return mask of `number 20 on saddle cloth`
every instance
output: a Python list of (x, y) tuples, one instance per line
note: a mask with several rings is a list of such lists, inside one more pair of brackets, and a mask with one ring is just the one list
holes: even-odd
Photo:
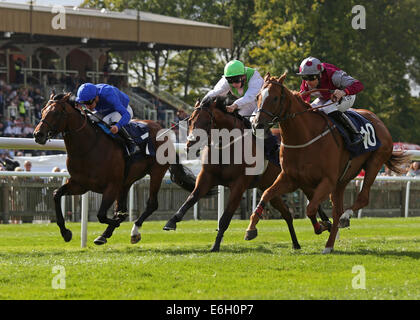
[(374, 127), (371, 122), (355, 111), (351, 110), (348, 110), (344, 112), (351, 120), (356, 127), (363, 136), (363, 142), (356, 145), (350, 146), (351, 142), (345, 129), (336, 121), (331, 117), (329, 117), (343, 137), (346, 149), (349, 151), (352, 157), (356, 157), (366, 152), (376, 151), (381, 145), (381, 143), (376, 134)]
[[(148, 125), (138, 122), (131, 121), (126, 125), (124, 127), (130, 135), (136, 144), (140, 147), (141, 151), (137, 156), (155, 156), (156, 154), (155, 148), (150, 138)], [(107, 134), (114, 138), (118, 137), (111, 132), (105, 125), (101, 123), (97, 123), (100, 128)]]

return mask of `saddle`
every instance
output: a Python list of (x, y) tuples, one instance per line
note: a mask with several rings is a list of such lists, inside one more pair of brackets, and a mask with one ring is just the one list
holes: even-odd
[(371, 152), (377, 150), (381, 146), (381, 142), (377, 136), (375, 129), (372, 123), (367, 119), (357, 112), (352, 110), (348, 110), (344, 112), (352, 122), (358, 131), (362, 134), (363, 138), (363, 142), (359, 144), (351, 146), (351, 141), (348, 134), (346, 129), (337, 121), (331, 117), (329, 118), (334, 124), (343, 138), (345, 144), (345, 148), (349, 151), (352, 157), (356, 157), (367, 152)]
[[(126, 125), (124, 127), (134, 141), (140, 148), (140, 152), (134, 156), (137, 156), (135, 157), (155, 156), (156, 153), (155, 148), (149, 136), (149, 129), (147, 125), (139, 122), (131, 121)], [(118, 141), (123, 147), (126, 157), (128, 154), (127, 149), (125, 146), (125, 141), (117, 134), (111, 133), (107, 125), (102, 122), (98, 119), (95, 119), (95, 116), (88, 115), (88, 116), (92, 123), (100, 129), (105, 133)]]

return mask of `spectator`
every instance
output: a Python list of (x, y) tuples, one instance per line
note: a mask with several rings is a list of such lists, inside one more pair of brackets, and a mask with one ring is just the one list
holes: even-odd
[(25, 171), (31, 171), (32, 165), (31, 161), (27, 160), (24, 162), (24, 165)]
[(413, 162), (412, 162), (406, 175), (411, 177), (420, 176), (420, 163), (419, 161), (415, 161)]

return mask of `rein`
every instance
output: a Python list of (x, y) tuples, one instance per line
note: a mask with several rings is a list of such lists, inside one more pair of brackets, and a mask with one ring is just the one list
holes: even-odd
[[(59, 133), (60, 131), (49, 123), (45, 118), (40, 119), (40, 123), (45, 123), (50, 130), (49, 130), (48, 134), (48, 138), (50, 139)], [(63, 135), (74, 133), (76, 133), (80, 131), (86, 126), (87, 122), (87, 116), (86, 111), (82, 109), (84, 116), (84, 120), (82, 125), (80, 128), (73, 130), (63, 131)], [(60, 114), (60, 123), (62, 118), (66, 119), (68, 115), (68, 111), (67, 113), (64, 106), (63, 110)], [(47, 106), (45, 107), (49, 107), (53, 105), (58, 103), (58, 101), (54, 100), (49, 100)]]
[[(257, 110), (257, 113), (262, 112), (272, 117), (272, 121), (267, 125), (273, 125), (276, 121), (280, 123), (286, 120), (295, 118), (298, 114), (299, 115), (303, 114), (307, 112), (313, 112), (321, 108), (331, 105), (336, 102), (333, 102), (328, 104), (319, 106), (314, 108), (310, 108), (303, 111), (297, 112), (291, 114), (287, 114), (282, 118), (263, 108)], [(303, 148), (310, 145), (326, 135), (331, 132), (335, 127), (335, 125), (330, 127), (327, 120), (327, 129), (319, 135), (311, 140), (303, 144), (297, 145), (287, 145), (281, 142), (281, 146), (288, 148), (292, 148), (296, 149), (299, 148)], [(280, 105), (284, 99), (285, 94), (284, 93), (284, 87), (281, 82), (269, 80), (268, 83), (269, 83), (281, 86), (282, 89), (280, 97)], [(304, 95), (310, 94), (317, 91), (327, 91), (331, 92), (334, 90), (326, 89), (312, 89), (314, 90), (307, 91)]]
[[(331, 102), (331, 103), (312, 108), (304, 110), (304, 111), (292, 113), (293, 114), (287, 114), (282, 118), (263, 108), (257, 110), (257, 113), (260, 112), (264, 113), (268, 115), (272, 118), (272, 121), (268, 124), (271, 125), (275, 124), (275, 122), (282, 122), (286, 120), (295, 118), (298, 114), (299, 115), (303, 114), (307, 112), (312, 112), (330, 105), (334, 104), (336, 102)], [(280, 105), (284, 99), (284, 87), (282, 83), (277, 81), (276, 81), (271, 80), (267, 82), (269, 83), (281, 86), (282, 89), (280, 97)], [(303, 96), (316, 92), (324, 91), (333, 92), (333, 90), (327, 89), (312, 89), (314, 90), (307, 91), (302, 94)]]

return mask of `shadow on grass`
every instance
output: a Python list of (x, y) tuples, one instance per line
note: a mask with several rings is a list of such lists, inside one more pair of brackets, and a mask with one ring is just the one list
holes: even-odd
[(226, 245), (221, 247), (219, 252), (211, 252), (211, 246), (207, 246), (193, 247), (189, 246), (183, 247), (176, 247), (154, 248), (146, 248), (142, 247), (130, 248), (126, 248), (123, 253), (145, 253), (160, 254), (177, 256), (180, 255), (197, 254), (201, 255), (214, 254), (214, 255), (227, 253), (232, 254), (241, 254), (260, 253), (273, 254), (273, 251), (268, 248), (264, 246), (259, 245), (255, 247), (248, 247), (237, 245)]

